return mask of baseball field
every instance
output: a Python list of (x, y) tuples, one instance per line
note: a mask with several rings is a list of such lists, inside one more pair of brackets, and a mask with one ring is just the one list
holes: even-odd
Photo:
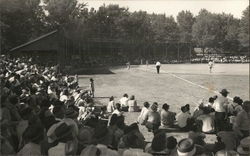
[[(186, 104), (190, 104), (192, 113), (199, 100), (203, 99), (207, 101), (209, 97), (217, 94), (221, 89), (226, 88), (230, 93), (228, 98), (232, 98), (235, 96), (239, 96), (244, 100), (249, 100), (249, 64), (215, 64), (211, 74), (207, 64), (167, 64), (161, 66), (160, 74), (157, 74), (154, 65), (147, 65), (132, 66), (129, 70), (124, 67), (116, 67), (110, 68), (112, 74), (79, 75), (79, 83), (82, 88), (87, 88), (89, 83), (89, 78), (93, 78), (95, 85), (95, 100), (105, 105), (108, 103), (110, 96), (114, 96), (117, 103), (124, 93), (131, 95), (135, 95), (135, 97), (139, 106), (143, 106), (143, 102), (147, 101), (151, 104), (156, 101), (161, 108), (162, 104), (167, 103), (170, 105), (170, 110), (177, 113), (180, 112), (180, 107)], [(125, 118), (127, 125), (136, 121), (139, 113), (125, 113)], [(148, 132), (144, 126), (140, 126), (140, 129), (143, 133), (147, 141), (151, 141), (153, 136), (152, 134)], [(181, 138), (186, 137), (187, 134), (183, 133), (172, 133), (166, 135), (174, 135), (178, 140)], [(215, 142), (215, 135), (208, 135), (206, 139), (207, 142)]]

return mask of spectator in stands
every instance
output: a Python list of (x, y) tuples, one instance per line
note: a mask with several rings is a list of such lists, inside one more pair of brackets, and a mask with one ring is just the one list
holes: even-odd
[(249, 151), (250, 145), (250, 137), (246, 137), (244, 138), (240, 141), (240, 145), (237, 147), (237, 151), (240, 155), (241, 156), (249, 156), (250, 154), (250, 149)]
[(112, 114), (117, 114), (119, 116), (123, 114), (123, 113), (121, 109), (121, 104), (120, 103), (116, 103), (115, 105), (115, 109)]
[(141, 111), (140, 115), (138, 116), (138, 120), (136, 121), (140, 124), (143, 124), (144, 119), (146, 118), (146, 114), (148, 113), (150, 104), (148, 102), (144, 102), (144, 106)]
[(231, 116), (236, 116), (242, 109), (242, 105), (243, 101), (240, 97), (236, 96), (233, 98), (233, 103), (229, 104), (228, 109), (228, 115)]
[(201, 124), (201, 128), (202, 132), (207, 133), (213, 133), (215, 129), (214, 126), (214, 118), (210, 113), (210, 108), (208, 107), (204, 107), (203, 109), (203, 113), (205, 113), (201, 115), (196, 118), (196, 120), (200, 120), (202, 125)]
[(112, 95), (109, 99), (109, 102), (107, 106), (107, 111), (108, 113), (112, 113), (113, 112), (115, 108), (114, 98)]
[(198, 145), (195, 144), (192, 139), (186, 138), (181, 140), (180, 140), (177, 145), (177, 152), (178, 156), (193, 156), (200, 155), (204, 154), (204, 148), (202, 146)]
[(240, 139), (241, 138), (247, 137), (249, 136), (250, 126), (250, 114), (249, 116), (250, 108), (250, 101), (244, 101), (242, 108), (244, 108), (237, 114), (234, 125), (233, 126), (234, 131), (236, 132)]
[(228, 103), (229, 104), (227, 96), (229, 93), (226, 89), (222, 89), (219, 96), (218, 97), (214, 103), (213, 108), (214, 106), (215, 112), (215, 126), (216, 132), (222, 131), (225, 126), (225, 122), (227, 110)]
[(169, 111), (169, 106), (166, 102), (165, 104), (163, 104), (161, 112), (161, 125), (162, 127), (167, 128), (174, 127), (174, 125), (176, 113)]
[(155, 101), (151, 106), (151, 110), (147, 113), (143, 123), (145, 123), (146, 127), (147, 127), (149, 132), (153, 132), (157, 130), (158, 130), (159, 126), (160, 126), (161, 120), (159, 112), (157, 112), (158, 106), (158, 105)]
[(182, 129), (180, 130), (186, 131), (190, 130), (193, 125), (193, 123), (191, 119), (191, 115), (189, 114), (188, 109), (186, 106), (182, 106), (181, 108), (181, 112), (179, 114), (178, 113), (176, 117), (178, 126)]
[(16, 154), (19, 156), (35, 156), (33, 155), (40, 156), (38, 155), (42, 156), (41, 149), (41, 148), (40, 144), (43, 139), (44, 135), (44, 129), (40, 125), (34, 124), (36, 125), (30, 125), (25, 131), (23, 135), (23, 139), (25, 143), (24, 147)]
[(64, 122), (59, 122), (59, 123), (54, 125), (48, 132), (47, 134), (50, 139), (50, 140), (58, 142), (58, 143), (56, 146), (52, 147), (48, 150), (48, 154), (49, 156), (66, 155), (71, 155), (75, 154), (77, 149), (76, 147), (77, 145), (71, 143), (73, 140), (72, 130), (73, 130), (71, 126), (69, 126)]
[(129, 105), (128, 111), (131, 112), (137, 112), (138, 110), (137, 101), (136, 103), (135, 97), (133, 94), (128, 101), (128, 107)]
[(162, 132), (161, 132), (157, 134), (153, 138), (151, 146), (144, 150), (146, 151), (154, 156), (155, 155), (159, 156), (162, 155), (172, 155), (176, 154), (176, 149), (177, 141), (172, 135), (171, 137), (167, 137), (166, 133)]
[(120, 98), (121, 110), (127, 112), (128, 110), (128, 102), (129, 98), (128, 100), (128, 95), (125, 93), (121, 99)]

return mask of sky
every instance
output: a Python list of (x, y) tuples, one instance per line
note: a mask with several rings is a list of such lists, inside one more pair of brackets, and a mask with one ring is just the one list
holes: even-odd
[(140, 11), (138, 10), (146, 11), (149, 13), (154, 13), (161, 14), (165, 13), (166, 17), (167, 16), (173, 15), (175, 18), (179, 12), (183, 10), (188, 10), (192, 12), (195, 16), (198, 15), (199, 11), (204, 8), (213, 13), (222, 13), (222, 12), (231, 14), (235, 17), (240, 19), (242, 15), (242, 11), (246, 9), (246, 8), (249, 4), (249, 0), (105, 0), (107, 1), (101, 0), (79, 0), (79, 2), (83, 2), (88, 4), (88, 8), (95, 8), (96, 10), (102, 5), (105, 3), (105, 5), (112, 4), (119, 4), (120, 7), (128, 7), (130, 12), (131, 11)]

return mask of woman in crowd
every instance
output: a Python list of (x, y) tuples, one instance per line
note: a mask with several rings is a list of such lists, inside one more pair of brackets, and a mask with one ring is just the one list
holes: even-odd
[(131, 112), (137, 112), (138, 110), (137, 101), (136, 103), (135, 97), (133, 94), (128, 101), (128, 107), (129, 105), (128, 111)]
[(146, 114), (148, 113), (150, 104), (148, 102), (144, 102), (144, 106), (141, 111), (140, 115), (138, 117), (137, 121), (139, 124), (143, 124), (144, 119), (146, 118)]

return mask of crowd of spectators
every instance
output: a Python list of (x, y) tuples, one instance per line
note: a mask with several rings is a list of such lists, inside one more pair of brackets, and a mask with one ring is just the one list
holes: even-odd
[(211, 60), (212, 60), (216, 63), (248, 63), (250, 62), (250, 58), (246, 56), (206, 56), (202, 57), (192, 58), (191, 63), (207, 63)]
[[(0, 137), (1, 145), (1, 155), (13, 155), (24, 156), (43, 155), (56, 156), (71, 155), (94, 156), (164, 156), (228, 155), (242, 155), (246, 156), (250, 154), (249, 148), (250, 144), (249, 129), (250, 131), (250, 101), (244, 101), (239, 97), (235, 97), (232, 103), (229, 102), (227, 96), (229, 92), (224, 88), (219, 95), (209, 98), (209, 102), (200, 101), (194, 112), (191, 112), (189, 104), (186, 104), (181, 107), (180, 112), (175, 113), (170, 111), (170, 107), (167, 103), (163, 104), (161, 109), (157, 102), (151, 103), (145, 102), (143, 109), (138, 106), (134, 95), (129, 96), (125, 93), (118, 103), (111, 96), (107, 105), (97, 106), (93, 99), (93, 91), (85, 90), (81, 89), (78, 84), (78, 76), (70, 76), (61, 74), (59, 70), (58, 66), (41, 66), (34, 63), (32, 59), (22, 58), (11, 59), (3, 55), (0, 59), (1, 99), (0, 119), (1, 133)], [(131, 113), (136, 112), (140, 112), (138, 120), (130, 125), (126, 125), (124, 112)], [(154, 134), (152, 141), (146, 142), (145, 138), (139, 127), (141, 125), (146, 126), (147, 129)], [(204, 141), (205, 135), (212, 133), (217, 134), (217, 141), (213, 144), (208, 144)], [(174, 136), (170, 136), (172, 131), (179, 131), (188, 133), (188, 137), (178, 141)]]

